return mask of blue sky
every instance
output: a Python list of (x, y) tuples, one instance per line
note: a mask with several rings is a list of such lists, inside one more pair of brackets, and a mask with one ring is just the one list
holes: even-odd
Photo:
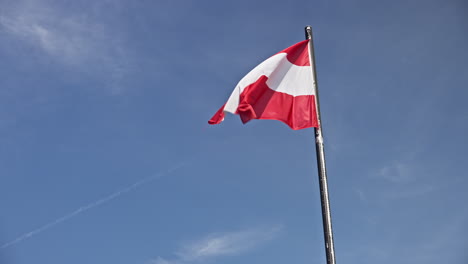
[(40, 263), (186, 264), (209, 263), (324, 263), (323, 235), (312, 129), (293, 131), (279, 121), (254, 121), (243, 126), (237, 116), (228, 116), (220, 126), (208, 126), (207, 121), (224, 102), (238, 81), (257, 64), (277, 52), (304, 39), (303, 26), (313, 25), (324, 129), (337, 263), (412, 263), (465, 263), (468, 259), (468, 196), (467, 190), (468, 78), (468, 4), (463, 0), (391, 1), (168, 1), (64, 1), (0, 0), (0, 262), (11, 264)]

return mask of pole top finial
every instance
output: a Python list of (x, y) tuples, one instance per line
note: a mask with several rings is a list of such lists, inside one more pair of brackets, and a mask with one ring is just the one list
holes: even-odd
[(309, 25), (308, 24), (305, 28), (305, 35), (306, 39), (310, 39), (308, 40), (312, 39), (312, 27)]

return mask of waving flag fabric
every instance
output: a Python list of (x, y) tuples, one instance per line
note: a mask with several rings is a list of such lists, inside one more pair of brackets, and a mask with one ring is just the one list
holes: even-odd
[(318, 126), (313, 85), (314, 81), (309, 58), (309, 39), (298, 43), (278, 53), (261, 63), (246, 75), (237, 85), (228, 100), (207, 123), (212, 124), (220, 124), (224, 119), (225, 112), (227, 112), (239, 115), (244, 124), (253, 119), (272, 119), (282, 121), (294, 130)]

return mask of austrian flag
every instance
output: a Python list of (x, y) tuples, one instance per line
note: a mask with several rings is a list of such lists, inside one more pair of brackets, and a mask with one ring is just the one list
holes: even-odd
[(228, 100), (207, 123), (212, 124), (220, 124), (224, 119), (224, 112), (227, 112), (239, 115), (244, 124), (253, 119), (272, 119), (282, 121), (291, 128), (295, 130), (311, 127), (318, 127), (315, 98), (314, 79), (312, 72), (311, 61), (309, 51), (310, 40), (304, 40), (280, 52), (261, 63), (246, 75), (237, 85)]

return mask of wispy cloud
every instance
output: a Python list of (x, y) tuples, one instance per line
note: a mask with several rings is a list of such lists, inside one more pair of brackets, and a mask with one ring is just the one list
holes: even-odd
[(10, 33), (40, 48), (48, 54), (55, 57), (62, 62), (69, 64), (78, 64), (83, 62), (95, 48), (92, 38), (93, 33), (90, 26), (89, 28), (84, 21), (79, 21), (75, 19), (68, 19), (63, 21), (56, 17), (42, 16), (35, 16), (22, 15), (14, 17), (0, 16), (0, 24)]
[(155, 258), (157, 259), (150, 260), (145, 264), (175, 264), (178, 262), (174, 261), (169, 261), (160, 257)]
[(102, 198), (92, 202), (77, 209), (42, 226), (24, 234), (17, 237), (17, 238), (5, 243), (0, 246), (0, 249), (4, 249), (19, 243), (27, 239), (46, 231), (51, 228), (75, 217), (87, 211), (104, 204), (109, 202), (123, 195), (132, 191), (143, 185), (155, 180), (163, 176), (167, 175), (180, 168), (186, 165), (184, 162), (180, 164), (160, 173), (144, 178), (128, 186), (114, 192)]
[(197, 262), (223, 256), (232, 256), (241, 254), (253, 249), (277, 237), (282, 229), (282, 226), (269, 226), (271, 227), (244, 230), (232, 232), (218, 233), (211, 234), (201, 239), (184, 244), (175, 254), (177, 257), (173, 259), (165, 259), (159, 256), (152, 260), (148, 261), (149, 264), (173, 264)]
[(389, 163), (391, 164), (387, 164), (380, 168), (377, 174), (380, 177), (393, 183), (402, 183), (407, 182), (412, 180), (413, 176), (411, 172), (411, 167), (406, 163), (400, 160), (396, 161)]
[[(390, 161), (383, 165), (374, 169), (370, 174), (369, 178), (376, 181), (381, 188), (376, 189), (364, 189), (360, 187), (355, 188), (355, 193), (363, 203), (379, 201), (380, 202), (389, 202), (402, 199), (407, 199), (429, 195), (439, 188), (434, 183), (432, 177), (418, 159), (412, 151), (410, 154), (406, 153), (401, 158)], [(369, 196), (373, 197), (371, 200)]]
[(6, 32), (17, 39), (37, 48), (55, 61), (83, 72), (102, 76), (106, 76), (106, 83), (113, 88), (114, 92), (118, 92), (122, 88), (117, 85), (133, 68), (130, 57), (118, 34), (111, 33), (108, 26), (100, 21), (96, 17), (82, 13), (73, 13), (57, 5), (52, 5), (45, 1), (20, 1), (15, 5), (7, 7), (8, 12), (0, 13), (0, 31)]

